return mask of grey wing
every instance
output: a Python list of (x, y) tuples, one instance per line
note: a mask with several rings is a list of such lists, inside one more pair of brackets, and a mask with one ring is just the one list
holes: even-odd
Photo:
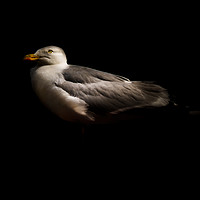
[[(106, 77), (104, 72), (100, 75), (95, 74), (87, 73), (80, 70), (80, 74), (82, 72), (82, 76), (74, 75), (74, 73), (67, 77), (66, 75), (64, 76), (65, 80), (57, 85), (71, 95), (85, 101), (88, 106), (88, 110), (92, 112), (99, 113), (116, 113), (124, 111), (129, 109), (138, 108), (149, 106), (154, 106), (158, 107), (167, 105), (169, 100), (168, 95), (165, 89), (157, 85), (150, 83), (145, 83), (137, 81), (135, 82), (128, 82), (121, 79), (113, 80), (112, 81), (109, 79), (116, 79), (112, 75), (112, 73), (110, 77)], [(86, 79), (86, 74), (87, 76), (87, 82)]]

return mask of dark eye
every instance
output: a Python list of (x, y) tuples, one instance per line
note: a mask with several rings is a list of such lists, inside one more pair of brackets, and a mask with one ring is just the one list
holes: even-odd
[(53, 53), (53, 50), (49, 49), (48, 52), (49, 54)]

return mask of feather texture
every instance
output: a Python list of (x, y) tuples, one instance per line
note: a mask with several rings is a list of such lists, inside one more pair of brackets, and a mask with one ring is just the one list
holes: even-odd
[(114, 113), (121, 110), (122, 111), (129, 109), (137, 108), (141, 108), (151, 106), (157, 107), (166, 106), (169, 101), (168, 93), (164, 88), (160, 86), (150, 82), (132, 81), (123, 77), (100, 71), (84, 67), (70, 65), (68, 69), (63, 70), (63, 76), (65, 80), (61, 83), (58, 83), (56, 86), (61, 88), (72, 96), (77, 97), (86, 102), (88, 106), (89, 111), (97, 113), (101, 113), (110, 112)]

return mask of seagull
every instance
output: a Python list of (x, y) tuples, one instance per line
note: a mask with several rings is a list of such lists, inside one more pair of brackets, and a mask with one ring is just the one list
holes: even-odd
[(29, 54), (24, 57), (24, 60), (36, 61), (37, 65), (31, 69), (30, 75), (31, 79), (32, 87), (36, 94), (44, 105), (56, 115), (62, 119), (71, 122), (86, 124), (108, 123), (117, 119), (121, 119), (124, 113), (134, 110), (150, 108), (157, 108), (166, 107), (170, 101), (168, 91), (161, 86), (152, 82), (138, 81), (131, 81), (127, 78), (117, 75), (82, 66), (68, 64), (64, 50), (56, 46), (48, 46), (38, 50), (33, 54)]

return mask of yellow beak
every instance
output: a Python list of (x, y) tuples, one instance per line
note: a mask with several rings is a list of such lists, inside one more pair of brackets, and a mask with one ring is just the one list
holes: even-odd
[(34, 54), (29, 54), (25, 56), (24, 59), (24, 60), (28, 60), (32, 61), (40, 59), (38, 58), (40, 57)]

